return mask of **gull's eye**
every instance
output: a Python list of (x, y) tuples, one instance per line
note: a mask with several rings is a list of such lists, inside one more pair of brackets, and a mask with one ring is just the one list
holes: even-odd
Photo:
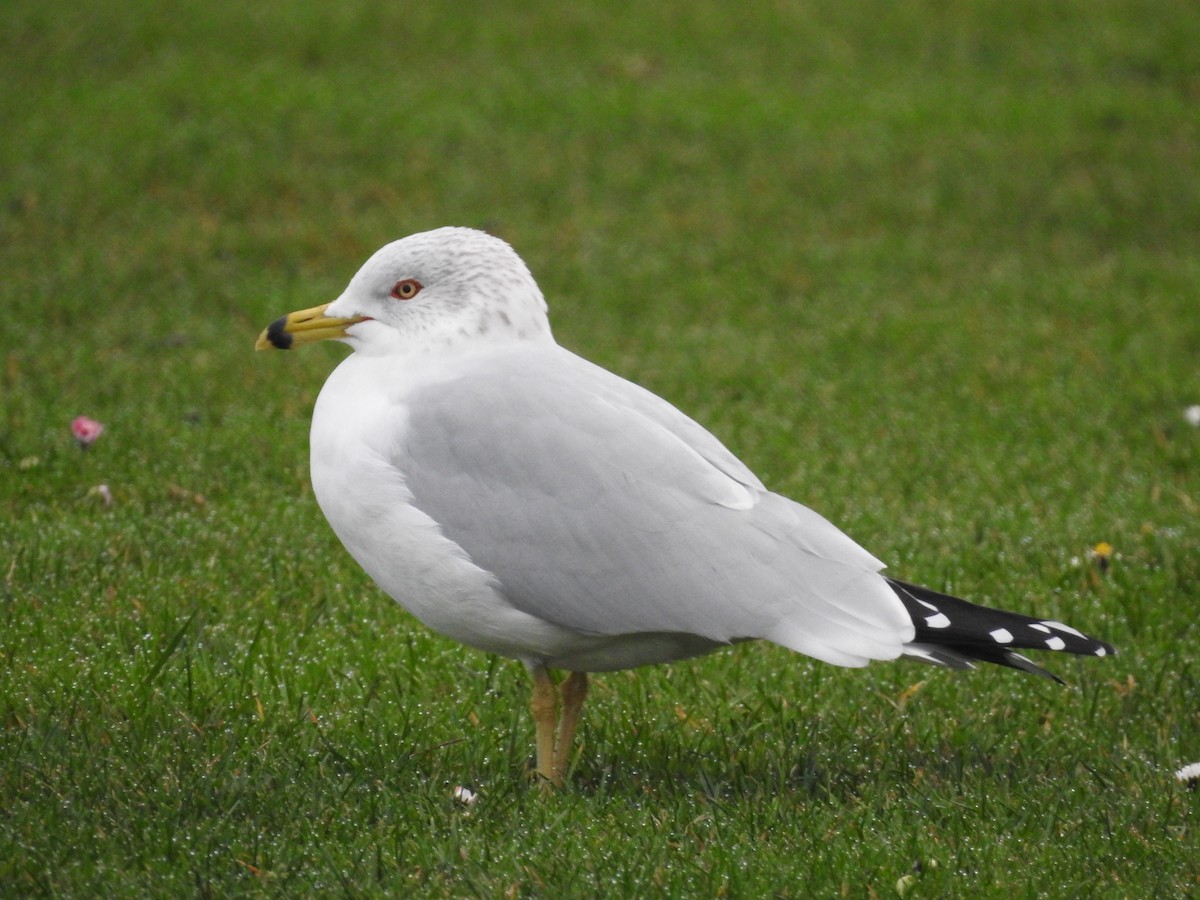
[(406, 279), (397, 282), (390, 291), (390, 297), (400, 300), (410, 300), (416, 296), (422, 288), (422, 284), (414, 279)]

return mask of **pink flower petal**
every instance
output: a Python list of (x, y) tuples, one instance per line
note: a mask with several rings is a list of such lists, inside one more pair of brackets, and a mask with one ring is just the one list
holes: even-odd
[(104, 424), (83, 415), (76, 417), (71, 423), (71, 432), (78, 444), (85, 449), (97, 440), (104, 431)]

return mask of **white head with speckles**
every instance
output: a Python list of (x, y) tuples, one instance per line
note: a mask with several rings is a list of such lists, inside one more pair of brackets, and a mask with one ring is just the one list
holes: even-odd
[(507, 243), (482, 231), (459, 227), (445, 227), (396, 240), (374, 253), (353, 277), (342, 295), (322, 310), (327, 318), (362, 319), (345, 328), (343, 337), (356, 351), (370, 354), (415, 351), (518, 340), (552, 341), (545, 300), (527, 266)]

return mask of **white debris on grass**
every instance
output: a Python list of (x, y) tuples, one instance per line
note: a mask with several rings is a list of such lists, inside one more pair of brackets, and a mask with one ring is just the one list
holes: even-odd
[(1200, 780), (1200, 762), (1190, 764), (1181, 768), (1175, 772), (1176, 779), (1186, 784), (1190, 787), (1195, 786)]

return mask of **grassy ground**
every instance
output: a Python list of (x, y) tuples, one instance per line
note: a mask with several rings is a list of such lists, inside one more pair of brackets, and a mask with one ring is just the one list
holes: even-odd
[[(1200, 796), (1175, 784), (1171, 771), (1199, 759), (1200, 433), (1181, 414), (1200, 399), (1200, 14), (1192, 3), (1085, 2), (529, 4), (434, 4), (36, 3), (12, 0), (0, 7), (0, 304), (0, 891), (2, 895), (568, 895), (893, 896), (905, 876), (909, 896), (1174, 896), (1200, 891)], [(540, 278), (562, 343), (664, 394), (724, 437), (770, 484), (830, 516), (904, 577), (1019, 610), (1055, 615), (1119, 644), (1117, 659), (1052, 661), (1070, 689), (1000, 670), (961, 675), (902, 664), (844, 672), (765, 646), (743, 646), (694, 662), (597, 678), (571, 790), (545, 798), (526, 781), (532, 733), (523, 671), (429, 635), (366, 581), (326, 528), (307, 486), (307, 413), (340, 348), (255, 356), (255, 333), (275, 314), (332, 299), (367, 254), (392, 237), (446, 223), (485, 226), (512, 241)], [(105, 422), (107, 433), (85, 454), (72, 444), (67, 423), (81, 412)], [(1117, 551), (1106, 574), (1086, 554), (1101, 540)], [(470, 807), (452, 798), (458, 784), (478, 792)]]

